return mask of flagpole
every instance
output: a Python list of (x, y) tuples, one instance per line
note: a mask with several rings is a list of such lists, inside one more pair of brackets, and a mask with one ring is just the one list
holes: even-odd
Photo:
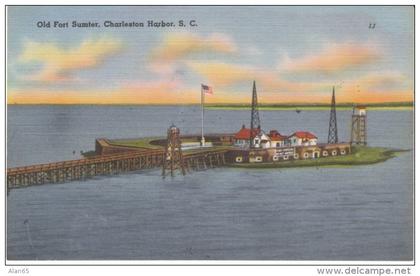
[(202, 114), (201, 119), (202, 119), (201, 126), (201, 146), (204, 146), (205, 145), (204, 130), (204, 95), (202, 87), (201, 90), (201, 101), (202, 109), (201, 116)]

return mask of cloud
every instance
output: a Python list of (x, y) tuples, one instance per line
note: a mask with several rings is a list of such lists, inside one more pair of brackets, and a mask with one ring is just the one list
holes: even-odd
[(151, 54), (151, 60), (158, 63), (160, 62), (169, 63), (190, 55), (196, 53), (234, 53), (237, 51), (237, 47), (229, 37), (220, 33), (214, 33), (206, 37), (201, 36), (189, 33), (168, 33), (164, 39), (161, 45), (156, 48)]
[(246, 81), (252, 81), (256, 76), (256, 72), (252, 67), (232, 64), (223, 62), (198, 62), (190, 61), (186, 64), (194, 71), (205, 77), (213, 86), (226, 86), (234, 84), (239, 82)]
[(183, 83), (179, 80), (175, 79), (173, 80), (168, 81), (160, 80), (152, 80), (146, 81), (148, 80), (136, 81), (125, 81), (121, 83), (121, 90), (127, 91), (131, 91), (135, 92), (140, 93), (143, 91), (158, 90), (166, 91), (169, 93), (177, 90), (182, 87), (183, 87)]
[(48, 104), (135, 104), (170, 104), (197, 103), (200, 99), (200, 89), (192, 90), (182, 86), (176, 82), (167, 82), (156, 80), (154, 81), (134, 82), (126, 83), (117, 89), (105, 90), (76, 90), (72, 89), (62, 90), (55, 90), (23, 89), (15, 89), (8, 91), (7, 103), (32, 104), (37, 104), (41, 103)]
[(379, 72), (371, 72), (363, 75), (356, 78), (344, 80), (338, 87), (341, 91), (345, 91), (347, 93), (352, 93), (361, 92), (366, 93), (367, 91), (372, 92), (379, 92), (386, 93), (387, 91), (402, 90), (412, 90), (412, 80), (405, 75), (397, 71), (381, 71)]
[(189, 89), (180, 82), (175, 80), (176, 81), (165, 82), (167, 81), (155, 80), (157, 81), (142, 82), (129, 84), (122, 87), (119, 90), (115, 95), (114, 101), (125, 103), (142, 103), (157, 104), (161, 103), (168, 104), (177, 104), (199, 102), (200, 94), (198, 87), (195, 91)]
[(400, 101), (412, 101), (414, 96), (412, 82), (409, 77), (396, 71), (384, 71), (380, 72), (374, 72), (366, 74), (356, 79), (346, 80), (337, 91), (337, 97), (340, 101), (355, 102), (377, 102)]
[(146, 66), (148, 70), (164, 79), (172, 79), (181, 77), (184, 73), (185, 63), (190, 56), (198, 53), (205, 54), (214, 53), (231, 54), (237, 52), (237, 48), (233, 41), (226, 35), (219, 33), (214, 33), (207, 36), (201, 36), (185, 32), (179, 33), (167, 33), (160, 45), (151, 52), (149, 57), (149, 61)]
[(315, 73), (330, 74), (340, 72), (352, 68), (372, 63), (378, 60), (382, 57), (382, 51), (378, 49), (375, 45), (371, 44), (341, 43), (343, 44), (331, 44), (318, 53), (300, 58), (292, 59), (286, 55), (279, 64), (278, 69), (281, 71), (296, 73)]
[[(261, 102), (321, 102), (328, 103), (330, 100), (332, 86), (335, 84), (333, 80), (327, 81), (315, 81), (311, 82), (299, 81), (291, 81), (282, 78), (278, 73), (262, 68), (222, 62), (195, 62), (191, 61), (187, 63), (190, 68), (204, 77), (209, 83), (215, 87), (215, 91), (224, 90), (230, 90), (238, 84), (247, 84), (251, 87), (252, 80), (256, 80), (260, 98)], [(345, 80), (337, 90), (336, 98), (338, 102), (374, 102), (403, 101), (412, 100), (413, 96), (412, 87), (412, 81), (406, 76), (396, 71), (383, 71), (363, 75), (358, 78)], [(244, 97), (245, 101), (249, 98)]]
[[(9, 89), (7, 103), (34, 104), (38, 103), (61, 104), (75, 104), (79, 103), (100, 104), (171, 104), (200, 103), (200, 90), (199, 85), (192, 87), (179, 80), (168, 81), (159, 80), (129, 81), (122, 81), (120, 87), (112, 90), (57, 90)], [(214, 63), (209, 65), (212, 69), (208, 75), (214, 87), (214, 95), (206, 97), (206, 102), (247, 103), (251, 102), (251, 90), (252, 80), (256, 78), (259, 95), (259, 102), (270, 103), (329, 103), (331, 99), (331, 83), (316, 82), (312, 83), (296, 83), (279, 79), (275, 74), (255, 68), (229, 64), (218, 65)], [(338, 103), (349, 102), (367, 103), (376, 102), (412, 101), (414, 96), (412, 88), (406, 86), (410, 84), (410, 79), (398, 72), (389, 71), (368, 74), (356, 79), (345, 80), (340, 87), (336, 87), (336, 99)], [(227, 85), (240, 82), (250, 85), (244, 89), (236, 86), (230, 87)], [(223, 78), (216, 74), (212, 76), (213, 70), (217, 70), (226, 69), (221, 71)], [(239, 74), (226, 76), (226, 74), (233, 71)], [(204, 63), (203, 68), (208, 68)], [(380, 87), (386, 86), (387, 90)]]
[(39, 42), (29, 41), (25, 43), (23, 51), (19, 58), (19, 62), (26, 63), (39, 62), (42, 66), (40, 71), (28, 77), (29, 80), (38, 81), (48, 83), (73, 80), (75, 79), (70, 75), (77, 70), (96, 67), (108, 57), (119, 51), (123, 47), (120, 41), (107, 38), (102, 38), (95, 40), (86, 40), (76, 47), (66, 49), (57, 44), (46, 42)]
[(373, 73), (366, 75), (358, 80), (358, 85), (363, 88), (367, 89), (371, 91), (386, 91), (403, 88), (410, 87), (410, 82), (408, 77), (398, 72), (386, 71), (388, 72)]
[(319, 83), (314, 84), (302, 82), (292, 82), (282, 79), (275, 73), (269, 70), (255, 67), (221, 62), (197, 62), (190, 61), (187, 64), (191, 69), (206, 78), (210, 84), (216, 87), (223, 87), (241, 83), (249, 83), (253, 80), (257, 81), (259, 87), (268, 92), (299, 92), (309, 90), (319, 89), (321, 84)]
[(360, 91), (358, 90), (353, 89), (349, 90), (339, 91), (336, 95), (336, 100), (340, 102), (345, 102), (350, 103), (348, 102), (359, 103), (370, 103), (393, 102), (397, 102), (414, 101), (414, 93), (412, 90), (402, 89), (395, 89), (386, 91), (386, 92), (382, 91), (361, 89)]

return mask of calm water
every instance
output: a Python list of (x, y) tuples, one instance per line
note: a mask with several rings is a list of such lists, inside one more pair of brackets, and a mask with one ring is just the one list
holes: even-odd
[[(413, 155), (412, 150), (382, 164), (344, 168), (308, 168), (253, 170), (220, 168), (162, 180), (159, 169), (117, 176), (98, 178), (90, 181), (48, 185), (13, 190), (7, 198), (7, 254), (9, 259), (48, 260), (124, 259), (129, 260), (179, 259), (222, 260), (412, 260), (413, 210)], [(8, 106), (7, 167), (79, 158), (81, 151), (94, 150), (94, 139), (99, 137), (122, 138), (145, 136), (163, 136), (171, 123), (175, 123), (183, 133), (198, 133), (201, 127), (199, 106), (161, 107), (72, 106)], [(371, 145), (413, 149), (413, 111), (368, 111), (368, 140)], [(289, 134), (297, 130), (313, 131), (322, 141), (326, 141), (329, 111), (267, 111), (260, 113), (263, 129), (277, 128), (282, 134)], [(234, 132), (250, 119), (249, 111), (206, 111), (206, 132)], [(339, 111), (337, 115), (340, 140), (347, 141), (349, 136), (350, 111)]]

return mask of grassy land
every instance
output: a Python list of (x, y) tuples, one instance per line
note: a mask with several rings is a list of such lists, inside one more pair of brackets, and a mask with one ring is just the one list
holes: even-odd
[[(110, 143), (113, 145), (126, 146), (142, 148), (147, 149), (161, 149), (162, 147), (158, 145), (154, 145), (150, 143), (151, 141), (165, 139), (165, 137), (143, 137), (145, 138), (131, 139), (122, 139), (110, 140)], [(198, 142), (200, 141), (194, 138), (184, 138), (180, 140), (183, 142)]]
[(234, 148), (231, 146), (227, 146), (227, 145), (225, 146), (216, 146), (208, 148), (200, 148), (185, 150), (183, 150), (183, 155), (193, 154), (195, 153), (204, 152), (208, 152), (212, 150), (215, 150), (230, 149)]
[(242, 163), (228, 164), (228, 166), (242, 168), (281, 168), (319, 166), (343, 166), (364, 165), (373, 164), (385, 161), (396, 156), (398, 153), (403, 152), (408, 150), (400, 150), (377, 147), (354, 147), (352, 154), (344, 156), (339, 156), (314, 159), (300, 160), (292, 161), (264, 163)]
[[(144, 137), (146, 138), (132, 139), (126, 139), (110, 140), (111, 145), (136, 147), (146, 149), (162, 149), (163, 147), (156, 145), (154, 145), (150, 144), (151, 141), (160, 139), (164, 139), (164, 137)], [(221, 149), (228, 149), (232, 147), (230, 146), (216, 146), (218, 147), (206, 148), (201, 148), (186, 150), (182, 152), (186, 155), (199, 152), (212, 150), (212, 149), (216, 150)], [(198, 140), (193, 138), (186, 138), (181, 140), (183, 141), (181, 142), (198, 142)]]
[(159, 139), (165, 139), (162, 137), (143, 137), (145, 138), (133, 139), (124, 139), (110, 140), (109, 142), (113, 145), (128, 146), (141, 148), (148, 149), (160, 149), (163, 147), (156, 145), (154, 145), (150, 144), (151, 141)]

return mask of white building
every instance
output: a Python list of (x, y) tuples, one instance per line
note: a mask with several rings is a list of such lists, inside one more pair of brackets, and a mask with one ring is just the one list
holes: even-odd
[(298, 131), (289, 136), (288, 138), (290, 142), (290, 146), (312, 146), (317, 144), (317, 137), (313, 134), (309, 132), (302, 131)]
[[(252, 139), (253, 147), (266, 149), (271, 147), (271, 140), (269, 136), (260, 129), (256, 128), (258, 129), (253, 129), (252, 134)], [(251, 136), (251, 130), (247, 128), (243, 125), (241, 129), (235, 134), (234, 139), (234, 144), (235, 146), (244, 147), (249, 147), (249, 143)]]
[(286, 136), (281, 135), (277, 130), (270, 130), (269, 136), (271, 141), (271, 148), (277, 148), (284, 147), (289, 145), (288, 141), (288, 137)]
[(256, 148), (266, 149), (273, 148), (296, 147), (297, 146), (313, 146), (317, 145), (317, 137), (313, 134), (309, 132), (304, 131), (300, 131), (296, 132), (289, 136), (285, 136), (280, 134), (277, 130), (271, 130), (268, 135), (260, 129), (253, 129), (252, 134), (252, 138), (251, 136), (251, 130), (247, 128), (243, 125), (241, 129), (235, 134), (234, 139), (234, 145), (240, 147), (249, 147), (250, 137), (252, 139), (253, 147)]
[(253, 144), (255, 148), (261, 148), (266, 149), (271, 147), (271, 140), (269, 136), (262, 131), (261, 131), (254, 137), (253, 142)]
[[(235, 146), (244, 147), (249, 147), (249, 142), (251, 134), (251, 133), (250, 129), (244, 127), (246, 126), (244, 124), (241, 129), (235, 134), (234, 139), (234, 144)], [(259, 129), (255, 129), (252, 132), (252, 136), (254, 144), (255, 142), (255, 137), (262, 131)]]

